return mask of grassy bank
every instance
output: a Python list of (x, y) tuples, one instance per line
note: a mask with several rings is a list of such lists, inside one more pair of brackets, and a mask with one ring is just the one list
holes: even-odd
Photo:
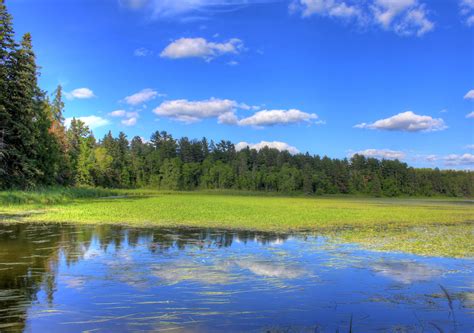
[(59, 187), (48, 188), (38, 189), (34, 191), (0, 191), (0, 206), (24, 205), (27, 204), (48, 205), (64, 203), (69, 203), (76, 199), (95, 198), (117, 195), (118, 191), (116, 190), (103, 189), (99, 188), (81, 188)]
[(12, 220), (42, 222), (105, 223), (116, 223), (134, 225), (181, 226), (251, 229), (266, 231), (316, 230), (344, 241), (353, 241), (375, 249), (398, 250), (427, 255), (474, 256), (473, 239), (474, 204), (466, 201), (437, 199), (380, 199), (349, 197), (322, 198), (284, 197), (247, 195), (193, 192), (193, 193), (141, 191), (113, 191), (103, 198), (67, 195), (63, 199), (53, 203), (45, 203), (41, 200), (33, 200), (26, 202), (2, 204), (0, 214), (4, 221)]

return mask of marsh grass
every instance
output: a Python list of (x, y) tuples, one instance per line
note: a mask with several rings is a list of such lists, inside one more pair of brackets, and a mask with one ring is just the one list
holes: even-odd
[(116, 195), (119, 191), (99, 188), (75, 187), (53, 187), (49, 188), (44, 188), (33, 191), (22, 191), (18, 190), (8, 191), (0, 191), (0, 205), (16, 205), (33, 204), (48, 205), (65, 203), (70, 202), (75, 199), (94, 198)]
[(351, 197), (289, 197), (270, 195), (256, 195), (250, 192), (239, 195), (234, 192), (167, 192), (147, 190), (57, 189), (51, 189), (36, 193), (20, 192), (0, 192), (0, 221), (53, 222), (63, 222), (85, 224), (121, 224), (135, 226), (187, 227), (255, 230), (259, 231), (292, 232), (308, 231), (321, 233), (339, 241), (357, 243), (374, 250), (409, 252), (424, 255), (458, 257), (474, 257), (474, 204), (468, 200), (426, 199), (398, 199)]

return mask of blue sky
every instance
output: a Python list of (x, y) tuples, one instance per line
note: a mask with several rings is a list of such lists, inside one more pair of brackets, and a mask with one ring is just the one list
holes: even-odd
[(31, 32), (42, 75), (40, 81), (42, 88), (52, 92), (59, 83), (67, 93), (65, 117), (83, 117), (99, 139), (110, 129), (115, 134), (122, 130), (131, 138), (136, 135), (147, 139), (154, 130), (165, 130), (177, 137), (229, 139), (240, 147), (270, 145), (278, 148), (342, 158), (357, 152), (376, 157), (399, 158), (414, 166), (466, 169), (474, 169), (474, 81), (474, 0), (280, 0), (104, 0), (100, 1), (12, 0), (6, 2), (13, 16), (16, 34)]

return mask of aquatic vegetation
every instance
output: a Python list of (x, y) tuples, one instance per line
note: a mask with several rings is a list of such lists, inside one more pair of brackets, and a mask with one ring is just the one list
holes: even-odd
[(257, 230), (278, 232), (297, 231), (317, 231), (338, 241), (358, 243), (370, 249), (408, 252), (426, 255), (464, 257), (474, 257), (474, 203), (464, 200), (430, 199), (377, 199), (353, 197), (321, 197), (317, 198), (270, 196), (239, 195), (237, 192), (232, 195), (208, 192), (159, 192), (148, 190), (120, 190), (113, 197), (80, 199), (76, 199), (57, 204), (20, 204), (0, 206), (0, 221), (61, 222), (88, 224), (118, 224), (134, 226), (194, 227), (217, 228), (240, 230)]

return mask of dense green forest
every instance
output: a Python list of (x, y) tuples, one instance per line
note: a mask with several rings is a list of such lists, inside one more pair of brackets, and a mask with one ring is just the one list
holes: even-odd
[(129, 141), (123, 132), (115, 138), (110, 132), (100, 140), (96, 139), (90, 129), (80, 120), (73, 119), (68, 129), (64, 123), (64, 106), (62, 90), (59, 86), (51, 96), (38, 87), (38, 70), (30, 34), (25, 34), (19, 43), (15, 39), (11, 17), (7, 11), (4, 1), (0, 0), (0, 189), (24, 188), (30, 189), (40, 186), (58, 185), (71, 186), (97, 186), (115, 188), (149, 187), (176, 190), (213, 189), (233, 189), (257, 191), (293, 192), (323, 194), (352, 193), (378, 196), (423, 195), (473, 196), (474, 190), (474, 173), (467, 171), (443, 171), (436, 169), (415, 169), (400, 161), (382, 160), (356, 155), (350, 159), (334, 159), (306, 154), (292, 155), (288, 152), (267, 148), (259, 150), (245, 149), (237, 152), (233, 143), (224, 140), (216, 143), (207, 139), (191, 140), (185, 137), (176, 139), (166, 132), (155, 131), (148, 143), (137, 136)]

